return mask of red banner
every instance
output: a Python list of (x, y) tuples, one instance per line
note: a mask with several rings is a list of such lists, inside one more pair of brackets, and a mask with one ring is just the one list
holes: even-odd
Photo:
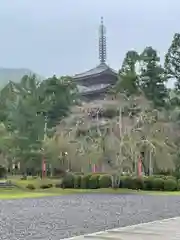
[(139, 158), (138, 163), (138, 176), (141, 176), (142, 174), (142, 162), (141, 158)]

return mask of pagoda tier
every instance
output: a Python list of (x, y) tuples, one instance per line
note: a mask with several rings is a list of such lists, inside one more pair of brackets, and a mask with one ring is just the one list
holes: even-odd
[(95, 68), (94, 68), (86, 72), (79, 74), (75, 75), (73, 78), (77, 85), (79, 91), (82, 96), (86, 98), (94, 99), (99, 98), (107, 92), (109, 88), (115, 84), (117, 80), (117, 72), (111, 68), (106, 64), (104, 63), (102, 63)]

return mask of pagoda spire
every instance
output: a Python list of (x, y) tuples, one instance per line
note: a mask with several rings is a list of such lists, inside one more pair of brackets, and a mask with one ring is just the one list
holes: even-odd
[(99, 30), (99, 55), (100, 63), (102, 64), (106, 62), (106, 29), (103, 22), (103, 17), (101, 17), (101, 22)]

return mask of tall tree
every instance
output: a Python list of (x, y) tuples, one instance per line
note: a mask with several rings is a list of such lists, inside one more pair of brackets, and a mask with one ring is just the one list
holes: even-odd
[(48, 122), (48, 127), (52, 127), (57, 125), (61, 120), (62, 118), (67, 116), (69, 112), (70, 108), (70, 107), (74, 102), (76, 98), (76, 85), (73, 83), (71, 78), (67, 76), (68, 77), (64, 77), (58, 78), (56, 76), (52, 76), (54, 77), (48, 79), (43, 82), (44, 90), (44, 96), (49, 102), (49, 108), (46, 113)]
[(175, 33), (171, 44), (165, 57), (165, 63), (164, 65), (168, 75), (168, 79), (175, 79), (175, 85), (177, 90), (180, 91), (180, 33)]
[(116, 85), (115, 88), (116, 92), (122, 92), (126, 94), (128, 96), (130, 96), (138, 93), (139, 88), (138, 87), (138, 76), (136, 70), (136, 64), (139, 59), (139, 56), (137, 52), (135, 51), (128, 51), (125, 57), (121, 68), (119, 72), (119, 80)]
[(151, 47), (146, 47), (140, 56), (141, 60), (140, 65), (141, 65), (140, 74), (140, 86), (145, 95), (147, 99), (152, 101), (155, 107), (160, 107), (164, 106), (165, 102), (165, 100), (167, 97), (168, 92), (165, 84), (167, 80), (166, 72), (160, 63), (160, 59), (158, 55), (156, 50), (155, 50)]

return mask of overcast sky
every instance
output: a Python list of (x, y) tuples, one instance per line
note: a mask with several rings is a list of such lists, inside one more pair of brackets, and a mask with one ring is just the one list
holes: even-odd
[(44, 76), (49, 76), (53, 74), (62, 75), (79, 73), (93, 67), (98, 64), (98, 30), (101, 16), (104, 16), (104, 20), (107, 30), (107, 61), (110, 66), (116, 69), (120, 68), (123, 59), (126, 51), (133, 49), (140, 51), (146, 46), (153, 46), (163, 56), (170, 44), (174, 33), (180, 31), (180, 0), (50, 0), (0, 0), (0, 67), (23, 68), (28, 68)]

